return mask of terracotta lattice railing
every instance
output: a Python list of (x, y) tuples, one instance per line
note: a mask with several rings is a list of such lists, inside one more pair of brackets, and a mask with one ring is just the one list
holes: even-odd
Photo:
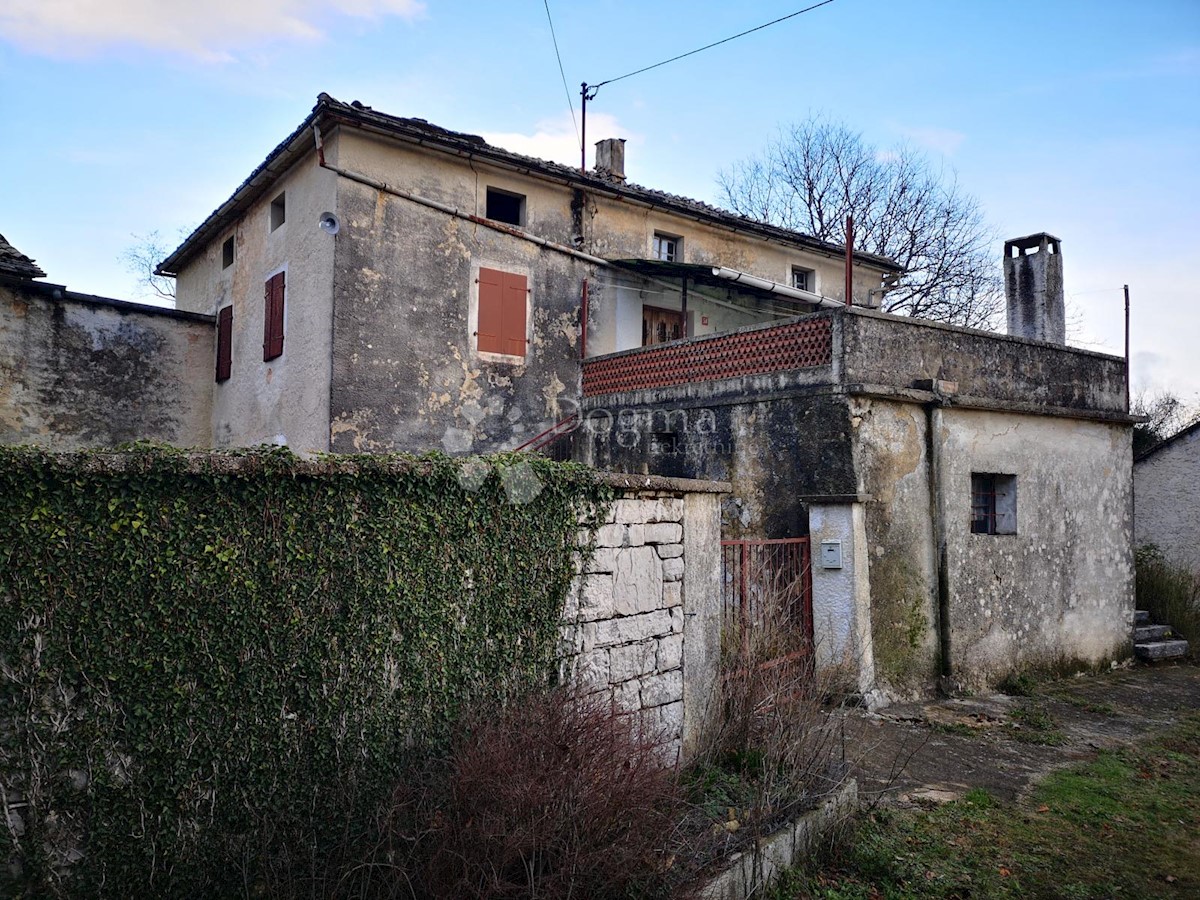
[(584, 397), (662, 387), (822, 366), (830, 363), (832, 350), (831, 324), (828, 317), (791, 322), (777, 326), (645, 348), (639, 351), (584, 360), (583, 366), (583, 393)]

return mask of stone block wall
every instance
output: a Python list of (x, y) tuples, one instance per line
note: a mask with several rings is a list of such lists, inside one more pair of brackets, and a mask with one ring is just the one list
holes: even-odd
[[(728, 486), (705, 482), (640, 477), (641, 489), (622, 491), (597, 534), (594, 551), (582, 568), (567, 600), (564, 619), (567, 670), (588, 689), (605, 692), (623, 709), (641, 714), (646, 725), (662, 737), (665, 754), (672, 762), (682, 754), (688, 731), (699, 729), (703, 723), (685, 721), (685, 677), (693, 677), (693, 690), (701, 690), (716, 660), (701, 659), (685, 669), (685, 639), (693, 637), (692, 659), (698, 647), (719, 647), (719, 617), (704, 614), (710, 608), (719, 612), (719, 492)], [(685, 553), (685, 533), (689, 529), (718, 536), (711, 553), (701, 550)], [(714, 635), (697, 635), (697, 628), (715, 629), (716, 641), (703, 639)], [(690, 579), (692, 597), (685, 594), (685, 572), (691, 567)], [(690, 703), (692, 710), (703, 710), (703, 704)], [(693, 490), (666, 489), (671, 484)]]

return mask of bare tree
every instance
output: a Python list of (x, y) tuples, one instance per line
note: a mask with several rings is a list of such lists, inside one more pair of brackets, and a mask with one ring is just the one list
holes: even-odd
[(1143, 390), (1134, 396), (1130, 404), (1131, 414), (1148, 417), (1147, 421), (1136, 424), (1133, 429), (1133, 453), (1136, 457), (1188, 427), (1200, 418), (1200, 405), (1190, 405), (1169, 391), (1148, 392)]
[(136, 289), (139, 296), (150, 294), (160, 299), (175, 301), (175, 278), (155, 274), (157, 265), (168, 256), (173, 248), (156, 230), (143, 235), (131, 235), (136, 242), (120, 254), (120, 259), (125, 268), (136, 277)]
[(925, 154), (905, 145), (882, 151), (845, 126), (822, 119), (811, 119), (786, 129), (759, 155), (740, 162), (717, 176), (727, 204), (740, 214), (837, 243), (845, 243), (845, 218), (853, 214), (856, 249), (894, 259), (907, 271), (897, 286), (886, 294), (881, 307), (886, 311), (974, 327), (992, 326), (1004, 302), (996, 235), (986, 224), (977, 200), (960, 189), (953, 174), (934, 167)]

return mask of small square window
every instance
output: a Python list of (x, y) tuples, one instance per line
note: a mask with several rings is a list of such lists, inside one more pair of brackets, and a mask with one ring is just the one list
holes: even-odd
[(231, 236), (222, 243), (222, 268), (227, 269), (234, 263), (235, 255), (235, 250), (234, 237)]
[(678, 237), (655, 232), (653, 236), (652, 252), (655, 259), (670, 262), (682, 261), (681, 247), (682, 239)]
[(525, 202), (526, 198), (522, 195), (501, 190), (496, 188), (488, 187), (486, 193), (486, 217), (492, 220), (520, 227), (525, 224)]
[(270, 229), (272, 232), (276, 230), (286, 222), (286, 210), (285, 193), (281, 193), (271, 202), (270, 211)]
[(971, 473), (971, 518), (970, 529), (972, 533), (994, 535), (1015, 534), (1017, 530), (1016, 506), (1017, 498), (1017, 480), (1015, 475), (988, 473)]
[(793, 267), (791, 272), (792, 276), (792, 287), (798, 290), (810, 292), (815, 292), (815, 271), (799, 267)]

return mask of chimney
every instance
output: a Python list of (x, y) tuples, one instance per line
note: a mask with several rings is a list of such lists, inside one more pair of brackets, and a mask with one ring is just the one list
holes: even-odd
[(1004, 254), (1004, 270), (1008, 334), (1065, 345), (1065, 315), (1061, 241), (1046, 232), (1005, 241)]
[(625, 152), (625, 139), (611, 138), (596, 142), (595, 171), (598, 175), (624, 183), (626, 177), (624, 168)]

